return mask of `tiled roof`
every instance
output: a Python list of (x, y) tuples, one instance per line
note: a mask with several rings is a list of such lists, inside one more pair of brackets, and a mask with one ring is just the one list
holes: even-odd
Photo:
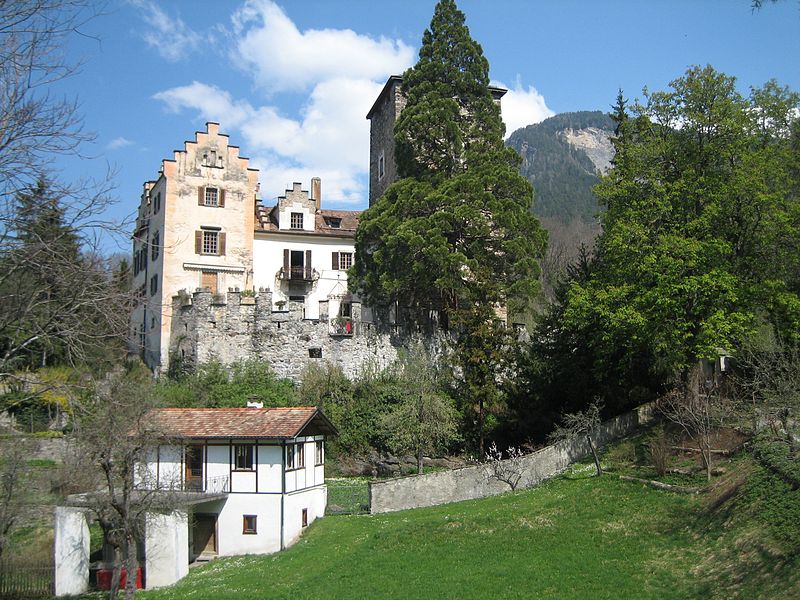
[(152, 425), (168, 434), (181, 438), (259, 438), (288, 439), (296, 437), (313, 421), (321, 433), (335, 434), (336, 431), (322, 412), (315, 407), (293, 407), (287, 408), (166, 408), (153, 410), (150, 414)]
[[(256, 231), (265, 231), (292, 234), (330, 236), (343, 236), (352, 237), (355, 233), (361, 211), (319, 209), (315, 212), (315, 230), (311, 231), (286, 229), (282, 230), (278, 228), (278, 215), (277, 206), (270, 208), (257, 204), (256, 211)], [(330, 226), (337, 218), (339, 222), (339, 227)]]

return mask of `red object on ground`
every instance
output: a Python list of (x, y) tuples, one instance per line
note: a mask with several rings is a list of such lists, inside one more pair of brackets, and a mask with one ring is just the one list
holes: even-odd
[[(110, 590), (113, 570), (109, 569), (98, 569), (97, 574), (97, 588), (101, 590)], [(136, 589), (142, 589), (142, 571), (141, 567), (138, 567), (136, 573)], [(125, 588), (126, 582), (126, 569), (121, 569), (119, 588), (121, 590)]]

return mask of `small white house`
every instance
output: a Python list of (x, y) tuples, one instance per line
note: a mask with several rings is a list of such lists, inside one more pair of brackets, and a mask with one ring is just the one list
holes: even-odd
[[(147, 518), (143, 560), (145, 588), (169, 586), (187, 574), (189, 562), (222, 556), (271, 553), (288, 547), (299, 538), (304, 528), (324, 514), (327, 502), (327, 490), (324, 479), (325, 437), (336, 434), (336, 429), (320, 410), (314, 407), (260, 408), (156, 409), (149, 414), (153, 426), (177, 441), (173, 444), (151, 449), (135, 484), (141, 490), (156, 490), (172, 494), (176, 501), (176, 510), (170, 514), (153, 514)], [(86, 590), (88, 574), (88, 533), (84, 519), (79, 519), (81, 502), (77, 497), (72, 507), (58, 507), (56, 514), (55, 557), (56, 563), (56, 595), (81, 593)], [(85, 547), (86, 553), (75, 551)]]

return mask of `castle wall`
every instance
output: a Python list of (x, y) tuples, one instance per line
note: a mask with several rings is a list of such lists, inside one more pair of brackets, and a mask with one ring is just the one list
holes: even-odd
[[(284, 311), (274, 311), (271, 291), (260, 291), (258, 297), (243, 297), (239, 291), (229, 291), (226, 296), (212, 294), (206, 290), (198, 290), (190, 297), (174, 297), (173, 302), (171, 354), (191, 366), (215, 360), (227, 364), (252, 358), (266, 361), (278, 376), (298, 381), (308, 365), (328, 362), (338, 365), (349, 378), (356, 378), (367, 364), (382, 370), (397, 359), (399, 350), (422, 338), (412, 333), (397, 329), (392, 325), (384, 325), (361, 321), (362, 307), (357, 302), (352, 305), (351, 335), (342, 335), (342, 329), (335, 326), (335, 315), (329, 319), (327, 302), (320, 302), (320, 319), (303, 319), (303, 303), (289, 302)], [(426, 336), (427, 343), (438, 344), (439, 336)]]

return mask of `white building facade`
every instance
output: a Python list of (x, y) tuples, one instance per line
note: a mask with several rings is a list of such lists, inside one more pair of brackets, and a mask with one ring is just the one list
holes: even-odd
[[(312, 407), (287, 408), (205, 409), (158, 409), (149, 414), (152, 425), (175, 439), (175, 443), (151, 449), (137, 477), (136, 486), (140, 491), (170, 494), (176, 509), (169, 514), (153, 513), (147, 517), (143, 560), (145, 588), (153, 588), (172, 584), (187, 574), (189, 562), (224, 556), (273, 553), (292, 545), (310, 523), (324, 515), (327, 502), (327, 491), (324, 478), (325, 439), (337, 432), (322, 412)], [(56, 563), (67, 566), (56, 573), (56, 595), (86, 592), (88, 573), (88, 537), (79, 497), (75, 497), (72, 507), (59, 507), (56, 531)], [(80, 540), (84, 552), (75, 553), (76, 540)]]
[(133, 238), (133, 289), (136, 299), (130, 322), (130, 337), (137, 352), (151, 369), (164, 372), (169, 366), (172, 338), (173, 297), (182, 293), (187, 297), (199, 289), (207, 289), (223, 298), (228, 290), (240, 290), (253, 295), (262, 289), (271, 291), (276, 310), (281, 311), (289, 301), (302, 302), (306, 319), (319, 318), (319, 301), (326, 298), (335, 301), (347, 291), (347, 269), (353, 262), (355, 230), (359, 212), (353, 211), (322, 210), (321, 205), (321, 180), (313, 179), (311, 195), (297, 183), (270, 209), (263, 206), (258, 196), (258, 173), (219, 130), (218, 123), (208, 123), (205, 132), (199, 132), (168, 160), (163, 160), (158, 179), (144, 183)]

